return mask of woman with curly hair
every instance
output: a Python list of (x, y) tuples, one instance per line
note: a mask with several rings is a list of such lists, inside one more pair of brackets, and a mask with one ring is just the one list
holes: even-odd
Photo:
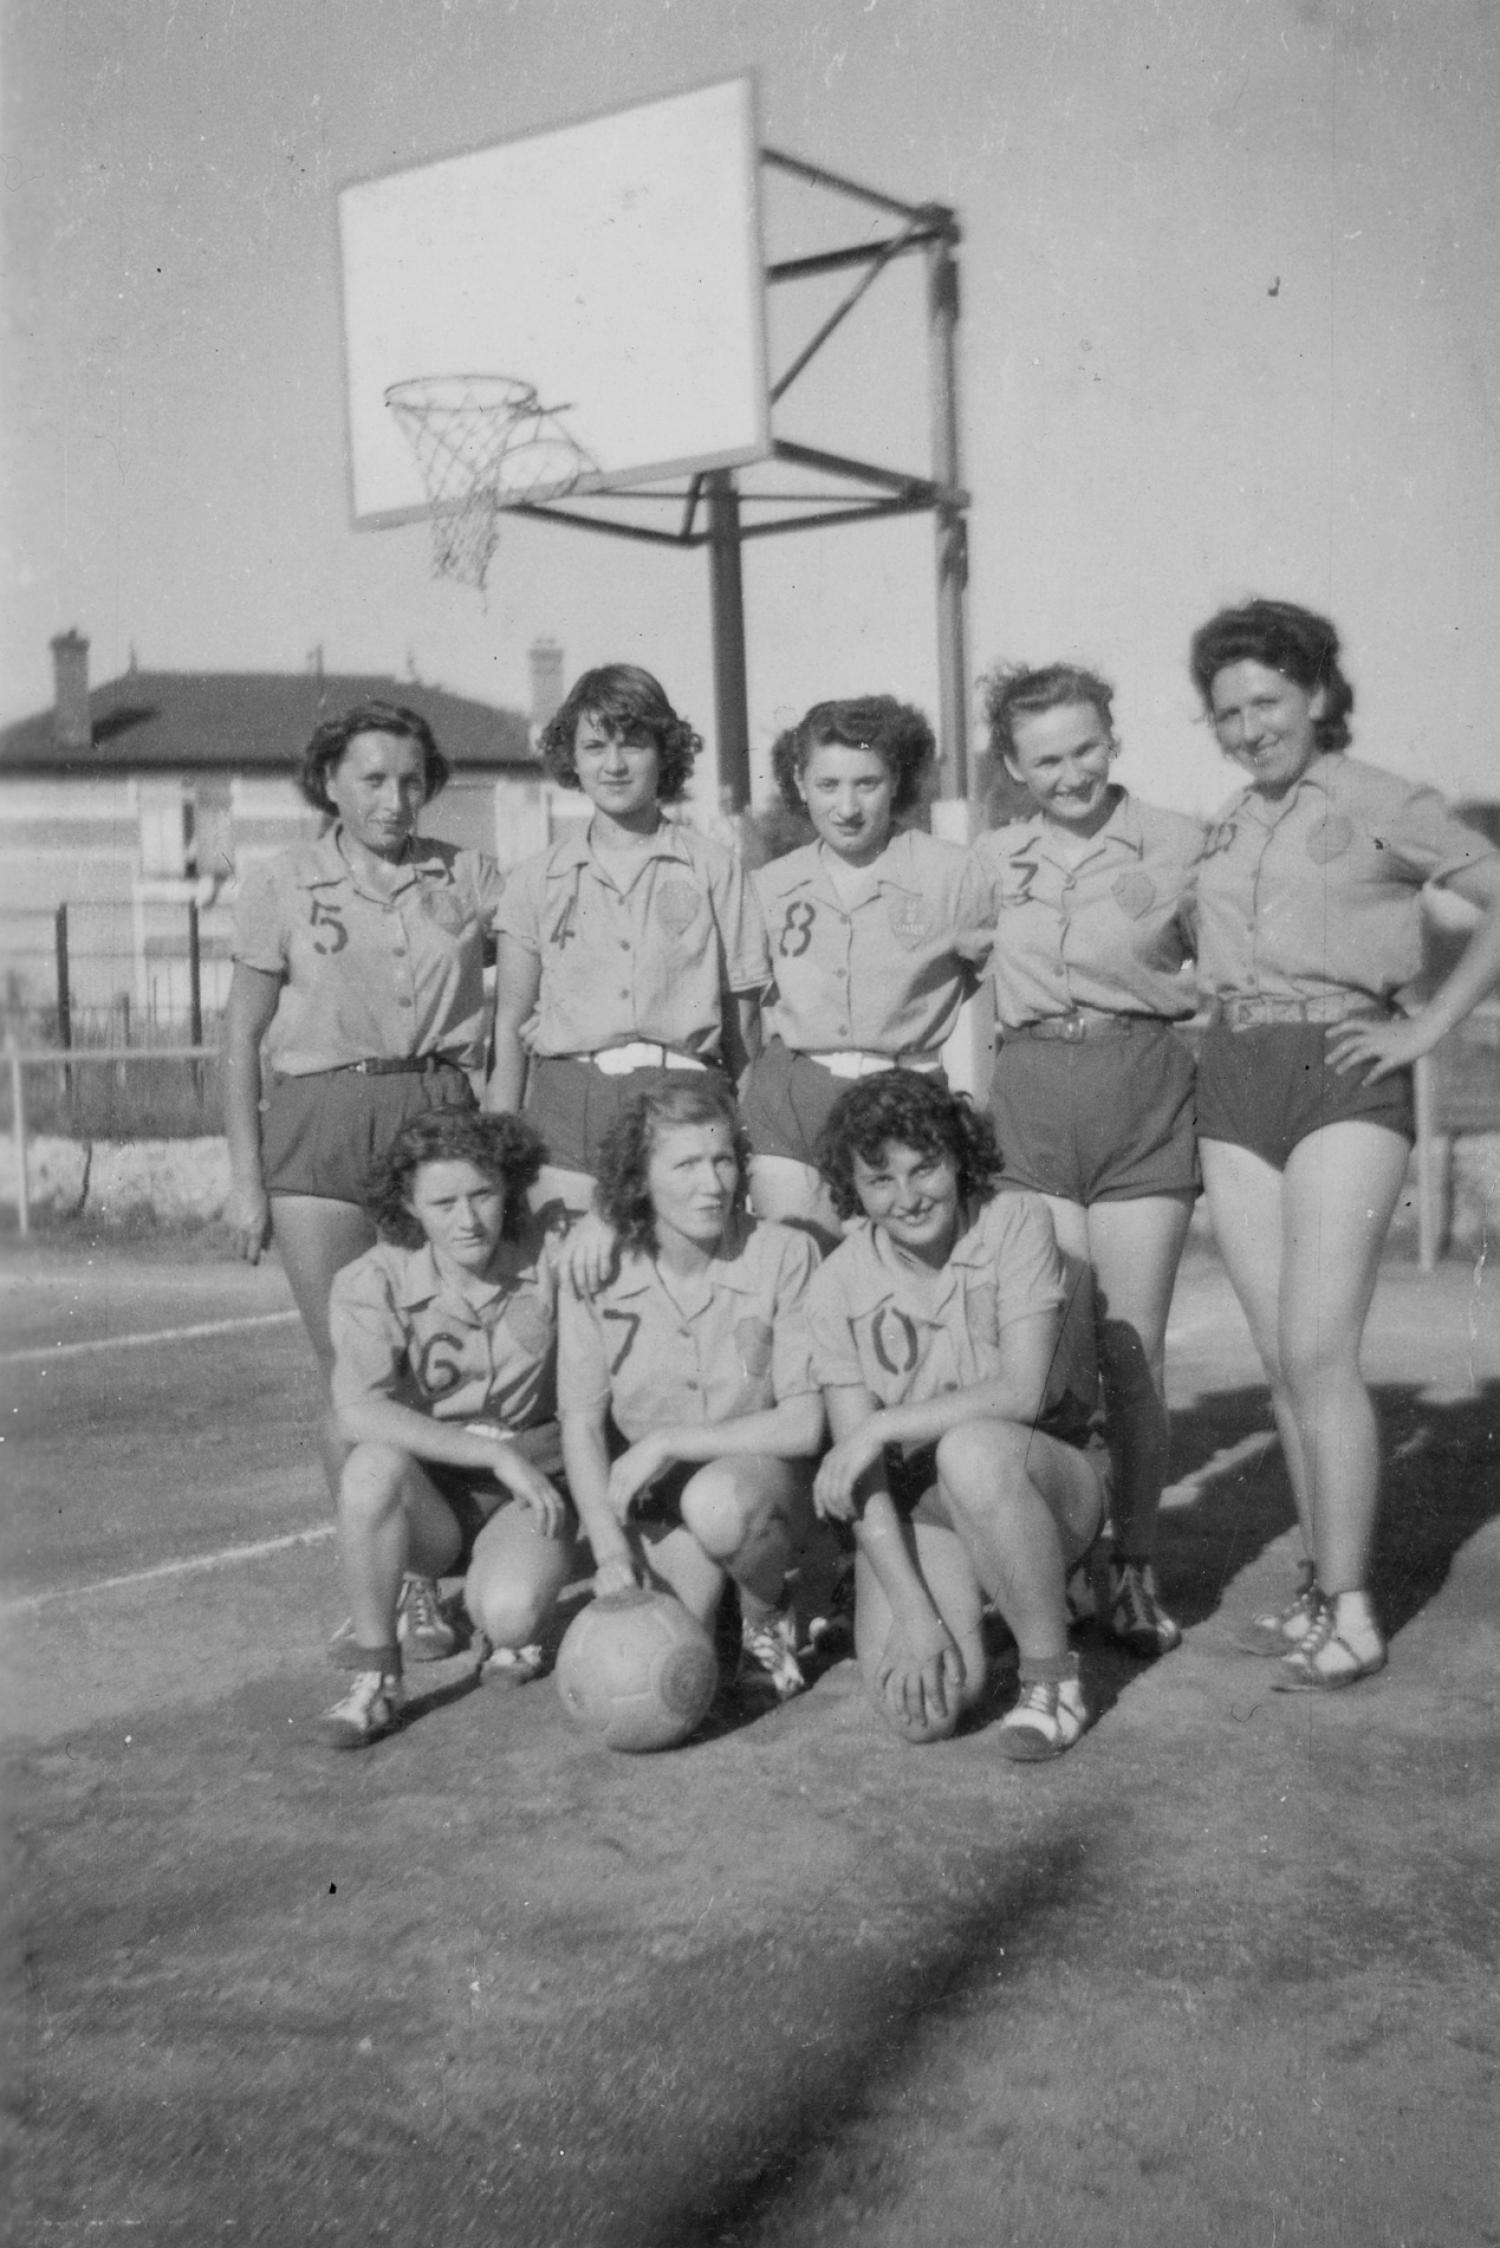
[(901, 1737), (916, 1743), (947, 1737), (985, 1688), (982, 1610), (991, 1601), (1014, 1633), (1019, 1651), (1020, 1698), (1000, 1723), (1000, 1748), (1017, 1761), (1049, 1759), (1072, 1746), (1090, 1720), (1068, 1636), (1065, 1578), (1096, 1540), (1108, 1505), (1109, 1461), (1096, 1425), (1093, 1370), (1062, 1350), (1068, 1290), (1050, 1219), (1039, 1197), (996, 1189), (1000, 1163), (988, 1119), (933, 1078), (896, 1070), (847, 1089), (827, 1119), (820, 1161), (840, 1217), (860, 1220), (812, 1279), (806, 1310), (814, 1365), (834, 1441), (814, 1481), (816, 1510), (852, 1525), (856, 1545), (855, 1646), (868, 1693), (882, 1717)]
[(723, 1070), (736, 1077), (758, 1042), (759, 995), (769, 978), (761, 919), (736, 858), (686, 824), (665, 820), (662, 808), (683, 798), (700, 740), (651, 674), (633, 665), (612, 664), (583, 673), (543, 733), (541, 747), (547, 770), (564, 787), (581, 789), (594, 808), (586, 830), (549, 846), (511, 871), (500, 915), (495, 1060), (485, 1105), (528, 1114), (549, 1146), (548, 1186), (577, 1208), (586, 1208), (602, 1140), (623, 1107), (640, 1090), (676, 1076)]
[(1164, 1387), (1165, 1335), (1175, 1279), (1198, 1189), (1192, 1056), (1175, 1028), (1195, 1011), (1188, 911), (1204, 833), (1198, 820), (1142, 802), (1111, 780), (1117, 749), (1110, 684), (1093, 672), (1068, 664), (997, 669), (986, 681), (990, 745), (996, 764), (1027, 792), (1034, 812), (983, 835), (975, 850), (994, 876), (997, 918), (992, 959), (998, 1046), (990, 1099), (1007, 1180), (1045, 1197), (1062, 1252), (1092, 1274), (1092, 1298), (1080, 1295), (1080, 1316), (1092, 1312), (1116, 1473), (1112, 1537), (1095, 1579), (1069, 1588), (1076, 1612), (1095, 1614), (1103, 1630), (1141, 1656), (1157, 1657), (1180, 1643), (1181, 1629), (1160, 1600), (1154, 1562), (1156, 1524), (1170, 1447)]
[(485, 1670), (513, 1684), (534, 1675), (541, 1662), (537, 1636), (573, 1563), (573, 1520), (554, 1479), (562, 1466), (554, 1394), (559, 1270), (552, 1245), (526, 1205), (545, 1153), (537, 1135), (519, 1119), (448, 1109), (417, 1119), (401, 1133), (375, 1173), (369, 1207), (381, 1240), (336, 1276), (330, 1300), (335, 1433), (347, 1450), (338, 1491), (340, 1546), (353, 1623), (335, 1644), (335, 1659), (355, 1673), (348, 1692), (321, 1720), (330, 1746), (360, 1748), (392, 1731), (402, 1718), (403, 1697), (398, 1605), (405, 1571), (430, 1581), (466, 1568), (465, 1603), (475, 1628), (493, 1649)]
[[(322, 836), (249, 868), (239, 885), (224, 1047), (224, 1104), (232, 1183), (225, 1218), (235, 1250), (253, 1263), (273, 1241), (325, 1381), (333, 1368), (327, 1304), (334, 1274), (376, 1240), (365, 1202), (368, 1172), (409, 1119), (432, 1109), (475, 1107), (474, 1083), (484, 1066), (490, 1011), (483, 984), (484, 956), (503, 882), (492, 858), (418, 835), (419, 814), (447, 782), (449, 768), (423, 715), (404, 706), (371, 699), (319, 724), (306, 747), (298, 776), (302, 796), (329, 821)], [(402, 1632), (411, 1655), (442, 1656), (453, 1644), (426, 1586), (413, 1580), (403, 1609)], [(343, 1451), (325, 1428), (322, 1459), (330, 1493), (336, 1495)]]
[[(1359, 1363), (1362, 1334), (1415, 1130), (1410, 1069), (1500, 981), (1500, 853), (1450, 813), (1436, 792), (1345, 755), (1354, 698), (1331, 621), (1292, 603), (1260, 600), (1215, 614), (1193, 637), (1189, 666), (1222, 750), (1248, 780), (1211, 831), (1198, 886), (1199, 974), (1218, 1011), (1200, 1054), (1197, 1128), (1214, 1233), (1266, 1371), (1303, 1542), (1301, 1582), (1287, 1607), (1254, 1618), (1244, 1643), (1278, 1659), (1275, 1686), (1319, 1692), (1351, 1686), (1384, 1666), (1387, 1648), (1367, 1588), (1378, 1495), (1378, 1431)], [(1439, 881), (1482, 911), (1463, 956), (1423, 1003), (1404, 1013), (1401, 1000), (1421, 966), (1420, 890)]]
[(600, 1152), (598, 1207), (620, 1245), (618, 1268), (592, 1297), (563, 1297), (558, 1398), (569, 1482), (596, 1561), (595, 1589), (608, 1594), (642, 1580), (661, 1582), (710, 1627), (728, 1579), (737, 1586), (742, 1622), (741, 1683), (785, 1698), (802, 1690), (797, 1625), (786, 1582), (812, 1534), (811, 1465), (823, 1436), (823, 1410), (809, 1366), (801, 1306), (817, 1253), (806, 1234), (745, 1215), (746, 1146), (729, 1087), (711, 1077), (659, 1084), (630, 1098)]
[(850, 1081), (898, 1066), (933, 1074), (988, 950), (993, 918), (988, 880), (969, 853), (910, 824), (936, 755), (932, 729), (920, 711), (885, 694), (815, 704), (773, 747), (774, 772), (786, 803), (810, 819), (815, 840), (759, 868), (753, 877), (769, 932), (774, 988), (766, 1005), (766, 1042), (744, 1089), (745, 1115), (754, 1149), (753, 1200), (759, 1215), (805, 1224), (828, 1244), (840, 1236), (815, 1164), (816, 1141), (832, 1105)]

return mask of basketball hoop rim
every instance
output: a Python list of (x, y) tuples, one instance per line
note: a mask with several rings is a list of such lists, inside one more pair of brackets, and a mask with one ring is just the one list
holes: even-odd
[(539, 396), (534, 384), (524, 379), (489, 373), (449, 374), (405, 378), (386, 387), (382, 401), (390, 408), (443, 413), (506, 411), (516, 412), (539, 408)]

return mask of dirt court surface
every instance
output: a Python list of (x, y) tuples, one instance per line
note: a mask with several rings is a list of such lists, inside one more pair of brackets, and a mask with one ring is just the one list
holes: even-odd
[(1469, 2248), (1500, 2240), (1496, 2121), (1500, 1820), (1500, 1282), (1483, 1265), (1385, 1271), (1368, 1347), (1390, 1466), (1376, 1593), (1395, 1640), (1383, 1678), (1325, 1701), (1272, 1693), (1267, 1665), (1234, 1651), (1233, 1626), (1292, 1578), (1291, 1507), (1254, 1362), (1224, 1277), (1207, 1251), (1191, 1255), (1173, 1315), (1174, 1469), (1161, 1571), (1188, 1642), (1156, 1666), (1083, 1642), (1098, 1726), (1055, 1766), (1005, 1764), (986, 1721), (951, 1745), (910, 1751), (881, 1732), (845, 1662), (786, 1710), (758, 1718), (726, 1701), (699, 1742), (662, 1758), (613, 1758), (570, 1728), (551, 1684), (476, 1690), (465, 1659), (410, 1674), (422, 1700), (402, 1733), (365, 1754), (330, 1756), (307, 1729), (337, 1687), (321, 1648), (342, 1607), (308, 1429), (315, 1391), (281, 1279), (172, 1249), (39, 1244), (6, 1259), (3, 1516), (12, 1896), (24, 1900), (12, 1982), (15, 2241), (531, 2248), (995, 2248)]

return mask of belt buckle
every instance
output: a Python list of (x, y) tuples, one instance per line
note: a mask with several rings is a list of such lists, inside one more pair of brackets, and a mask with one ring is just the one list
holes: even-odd
[(1062, 1018), (1063, 1027), (1062, 1034), (1066, 1042), (1081, 1042), (1086, 1036), (1086, 1026), (1083, 1015), (1075, 1008)]

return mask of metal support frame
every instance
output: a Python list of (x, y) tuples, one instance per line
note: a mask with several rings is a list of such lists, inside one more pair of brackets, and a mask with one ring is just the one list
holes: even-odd
[[(781, 151), (763, 147), (762, 166), (855, 200), (899, 223), (881, 238), (772, 263), (765, 270), (770, 285), (841, 271), (857, 273), (850, 290), (770, 387), (774, 409), (894, 260), (918, 253), (926, 263), (931, 464), (925, 476), (811, 447), (773, 432), (771, 458), (851, 487), (810, 493), (749, 491), (730, 468), (702, 472), (681, 486), (623, 488), (564, 502), (524, 505), (513, 512), (610, 536), (709, 551), (716, 713), (722, 796), (727, 810), (741, 810), (749, 801), (749, 729), (742, 551), (749, 539), (929, 512), (934, 515), (942, 794), (963, 800), (969, 787), (967, 661), (964, 610), (967, 575), (966, 513), (970, 499), (961, 482), (957, 365), (959, 223), (951, 208), (935, 204), (914, 206)], [(675, 530), (599, 513), (600, 507), (642, 502), (670, 505), (681, 512)], [(745, 508), (794, 510), (745, 521)]]

